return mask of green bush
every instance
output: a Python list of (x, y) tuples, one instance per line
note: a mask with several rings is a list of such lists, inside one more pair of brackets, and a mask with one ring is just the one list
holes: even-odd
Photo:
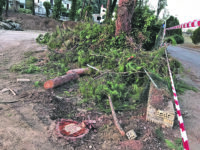
[(33, 12), (29, 9), (19, 8), (19, 13), (31, 14)]
[(47, 1), (46, 0), (43, 4), (44, 8), (45, 6), (46, 12), (46, 16), (49, 17), (51, 5), (51, 3)]
[(177, 44), (181, 44), (184, 43), (184, 37), (176, 34), (174, 35), (173, 36), (173, 37), (176, 41)]
[(200, 27), (198, 28), (194, 31), (192, 37), (191, 35), (192, 41), (195, 45), (196, 44), (200, 43)]
[(173, 45), (176, 45), (177, 44), (176, 41), (172, 35), (171, 37), (167, 37), (165, 40), (165, 42), (170, 43)]

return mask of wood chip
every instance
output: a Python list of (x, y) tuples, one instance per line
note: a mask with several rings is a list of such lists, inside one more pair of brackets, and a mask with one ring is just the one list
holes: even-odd
[(30, 82), (32, 80), (28, 79), (17, 79), (17, 82)]

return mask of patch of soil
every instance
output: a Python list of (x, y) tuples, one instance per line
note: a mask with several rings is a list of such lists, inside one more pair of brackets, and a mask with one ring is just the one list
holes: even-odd
[(166, 90), (162, 89), (156, 89), (153, 85), (152, 89), (152, 93), (153, 93), (149, 98), (151, 99), (151, 103), (150, 103), (153, 107), (157, 109), (162, 110), (168, 106), (168, 101), (171, 100), (169, 96), (166, 94)]
[(57, 25), (61, 25), (61, 21), (57, 21), (51, 18), (43, 17), (29, 14), (17, 13), (13, 12), (9, 12), (7, 17), (4, 16), (4, 19), (10, 19), (16, 22), (20, 23), (23, 30), (38, 30), (47, 31), (51, 31), (55, 30)]

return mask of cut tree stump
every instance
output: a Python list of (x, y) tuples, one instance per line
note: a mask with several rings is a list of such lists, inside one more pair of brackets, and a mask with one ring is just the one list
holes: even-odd
[(79, 75), (87, 74), (89, 70), (88, 68), (81, 68), (79, 69), (73, 69), (68, 71), (67, 74), (76, 73)]
[(76, 73), (69, 73), (69, 74), (54, 78), (54, 79), (49, 80), (44, 83), (44, 88), (47, 89), (51, 89), (64, 84), (72, 80), (78, 79), (79, 77), (80, 76)]

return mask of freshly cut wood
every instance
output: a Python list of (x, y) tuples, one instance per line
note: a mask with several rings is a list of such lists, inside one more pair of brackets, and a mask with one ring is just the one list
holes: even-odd
[(114, 121), (114, 123), (117, 128), (122, 136), (125, 136), (125, 132), (124, 131), (120, 125), (118, 120), (116, 116), (116, 115), (112, 101), (110, 96), (108, 96), (109, 100), (109, 103), (111, 108), (112, 114)]
[(30, 79), (17, 79), (17, 82), (30, 82)]
[(77, 73), (78, 75), (87, 74), (89, 70), (88, 68), (81, 68), (79, 69), (73, 69), (68, 71), (67, 74)]
[(76, 73), (70, 73), (72, 74), (68, 74), (63, 76), (57, 77), (53, 79), (49, 80), (44, 83), (44, 88), (47, 89), (51, 89), (55, 87), (59, 86), (68, 82), (72, 80), (78, 79), (79, 77), (80, 76)]

